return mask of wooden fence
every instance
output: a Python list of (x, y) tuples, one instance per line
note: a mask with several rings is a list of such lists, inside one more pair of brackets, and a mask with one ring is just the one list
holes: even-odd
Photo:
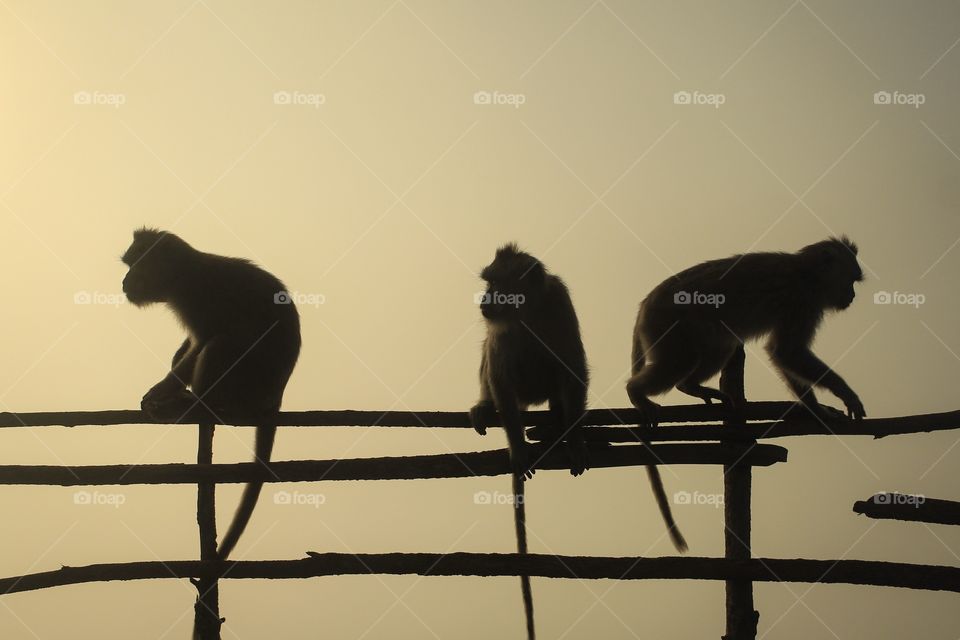
[[(754, 640), (760, 614), (753, 609), (753, 582), (843, 583), (960, 592), (960, 568), (874, 561), (753, 558), (751, 552), (751, 467), (772, 465), (787, 461), (787, 449), (757, 441), (787, 436), (828, 435), (881, 437), (960, 428), (960, 411), (830, 424), (790, 413), (792, 402), (743, 403), (743, 352), (721, 376), (721, 387), (740, 402), (733, 412), (716, 405), (665, 406), (656, 429), (635, 427), (639, 415), (632, 409), (589, 410), (584, 418), (594, 474), (599, 468), (644, 465), (720, 465), (724, 466), (725, 557), (572, 557), (535, 554), (423, 553), (353, 554), (308, 552), (302, 560), (217, 562), (214, 489), (221, 483), (423, 479), (505, 475), (510, 472), (506, 450), (450, 454), (338, 460), (275, 461), (265, 466), (253, 463), (212, 464), (214, 425), (200, 425), (197, 464), (103, 465), (77, 467), (0, 465), (0, 485), (62, 485), (196, 484), (200, 560), (96, 564), (0, 579), (0, 592), (13, 593), (65, 585), (122, 580), (189, 578), (197, 589), (194, 637), (204, 640), (220, 639), (219, 579), (287, 579), (350, 574), (412, 574), (436, 576), (521, 576), (588, 579), (688, 579), (725, 581), (727, 612), (725, 640)], [(280, 427), (350, 426), (372, 428), (469, 428), (467, 412), (345, 411), (282, 412)], [(0, 428), (96, 425), (156, 424), (140, 411), (100, 411), (96, 412), (0, 413)], [(910, 515), (860, 502), (855, 509), (871, 516), (958, 523), (960, 508), (946, 501), (933, 501), (930, 507)], [(536, 441), (551, 417), (544, 411), (525, 413), (539, 469), (567, 469), (566, 456)], [(199, 417), (187, 415), (179, 423), (199, 424)], [(239, 419), (233, 426), (253, 426)], [(641, 444), (641, 437), (653, 443), (649, 448)]]

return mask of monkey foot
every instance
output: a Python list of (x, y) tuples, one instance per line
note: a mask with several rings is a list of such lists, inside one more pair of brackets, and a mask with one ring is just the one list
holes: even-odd
[(583, 441), (576, 443), (567, 442), (566, 445), (567, 454), (570, 461), (570, 472), (572, 476), (578, 476), (584, 473), (589, 468), (589, 454), (585, 444)]
[(658, 423), (658, 415), (661, 406), (645, 398), (643, 401), (635, 405), (640, 415), (639, 425), (643, 427), (656, 427)]
[(510, 459), (512, 474), (529, 479), (533, 477), (535, 470), (531, 464), (525, 446), (523, 450), (517, 451), (513, 449), (510, 450)]
[(157, 394), (145, 396), (141, 401), (141, 410), (153, 419), (160, 420), (178, 420), (189, 413), (193, 413), (199, 402), (197, 396), (186, 390), (180, 390), (175, 393), (162, 396)]

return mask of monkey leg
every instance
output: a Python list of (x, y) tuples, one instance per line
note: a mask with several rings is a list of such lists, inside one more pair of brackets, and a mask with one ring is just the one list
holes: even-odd
[(655, 426), (657, 422), (658, 405), (648, 398), (652, 395), (657, 395), (667, 392), (689, 376), (697, 364), (691, 356), (685, 357), (665, 357), (653, 362), (647, 362), (642, 369), (631, 377), (627, 383), (627, 390), (629, 398), (634, 406), (641, 414), (641, 424), (645, 426)]
[(676, 386), (679, 391), (702, 400), (707, 404), (712, 404), (712, 400), (718, 400), (728, 408), (733, 408), (733, 401), (728, 395), (718, 389), (705, 386), (702, 383), (716, 375), (727, 364), (736, 347), (713, 350), (701, 353), (699, 362), (692, 372)]
[(719, 390), (698, 384), (694, 384), (688, 381), (685, 381), (677, 385), (677, 390), (693, 397), (699, 398), (707, 404), (712, 404), (712, 400), (717, 400), (727, 406), (731, 405), (732, 401), (726, 394)]
[(589, 466), (589, 457), (580, 422), (584, 418), (586, 407), (586, 386), (578, 380), (566, 379), (554, 395), (549, 398), (548, 404), (552, 417), (553, 427), (550, 431), (550, 440), (554, 443), (562, 440), (568, 460), (571, 475), (579, 477)]

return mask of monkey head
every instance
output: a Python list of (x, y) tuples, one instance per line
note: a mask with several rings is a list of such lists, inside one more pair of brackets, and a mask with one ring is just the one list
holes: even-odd
[(509, 322), (522, 319), (528, 310), (536, 304), (544, 290), (547, 275), (542, 263), (534, 257), (518, 248), (516, 244), (510, 243), (497, 250), (494, 260), (481, 271), (481, 277), (487, 284), (486, 290), (480, 301), (481, 312), (485, 319), (491, 322)]
[(844, 236), (839, 238), (832, 238), (802, 248), (798, 253), (806, 266), (814, 288), (822, 298), (821, 302), (824, 309), (844, 310), (849, 307), (855, 297), (854, 284), (865, 279), (857, 260), (858, 246)]
[(130, 268), (122, 281), (122, 290), (130, 302), (137, 306), (144, 306), (157, 302), (166, 302), (177, 286), (179, 266), (189, 259), (194, 251), (187, 243), (174, 234), (155, 229), (141, 228), (134, 232), (132, 243), (120, 260)]

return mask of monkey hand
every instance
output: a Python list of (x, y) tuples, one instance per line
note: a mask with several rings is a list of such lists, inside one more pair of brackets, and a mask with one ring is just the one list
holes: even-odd
[(471, 426), (481, 435), (486, 435), (486, 431), (489, 426), (495, 426), (497, 417), (495, 405), (490, 400), (481, 400), (469, 410), (469, 415)]
[(865, 409), (858, 396), (852, 391), (841, 398), (845, 405), (849, 419), (856, 420), (861, 420), (866, 416)]

